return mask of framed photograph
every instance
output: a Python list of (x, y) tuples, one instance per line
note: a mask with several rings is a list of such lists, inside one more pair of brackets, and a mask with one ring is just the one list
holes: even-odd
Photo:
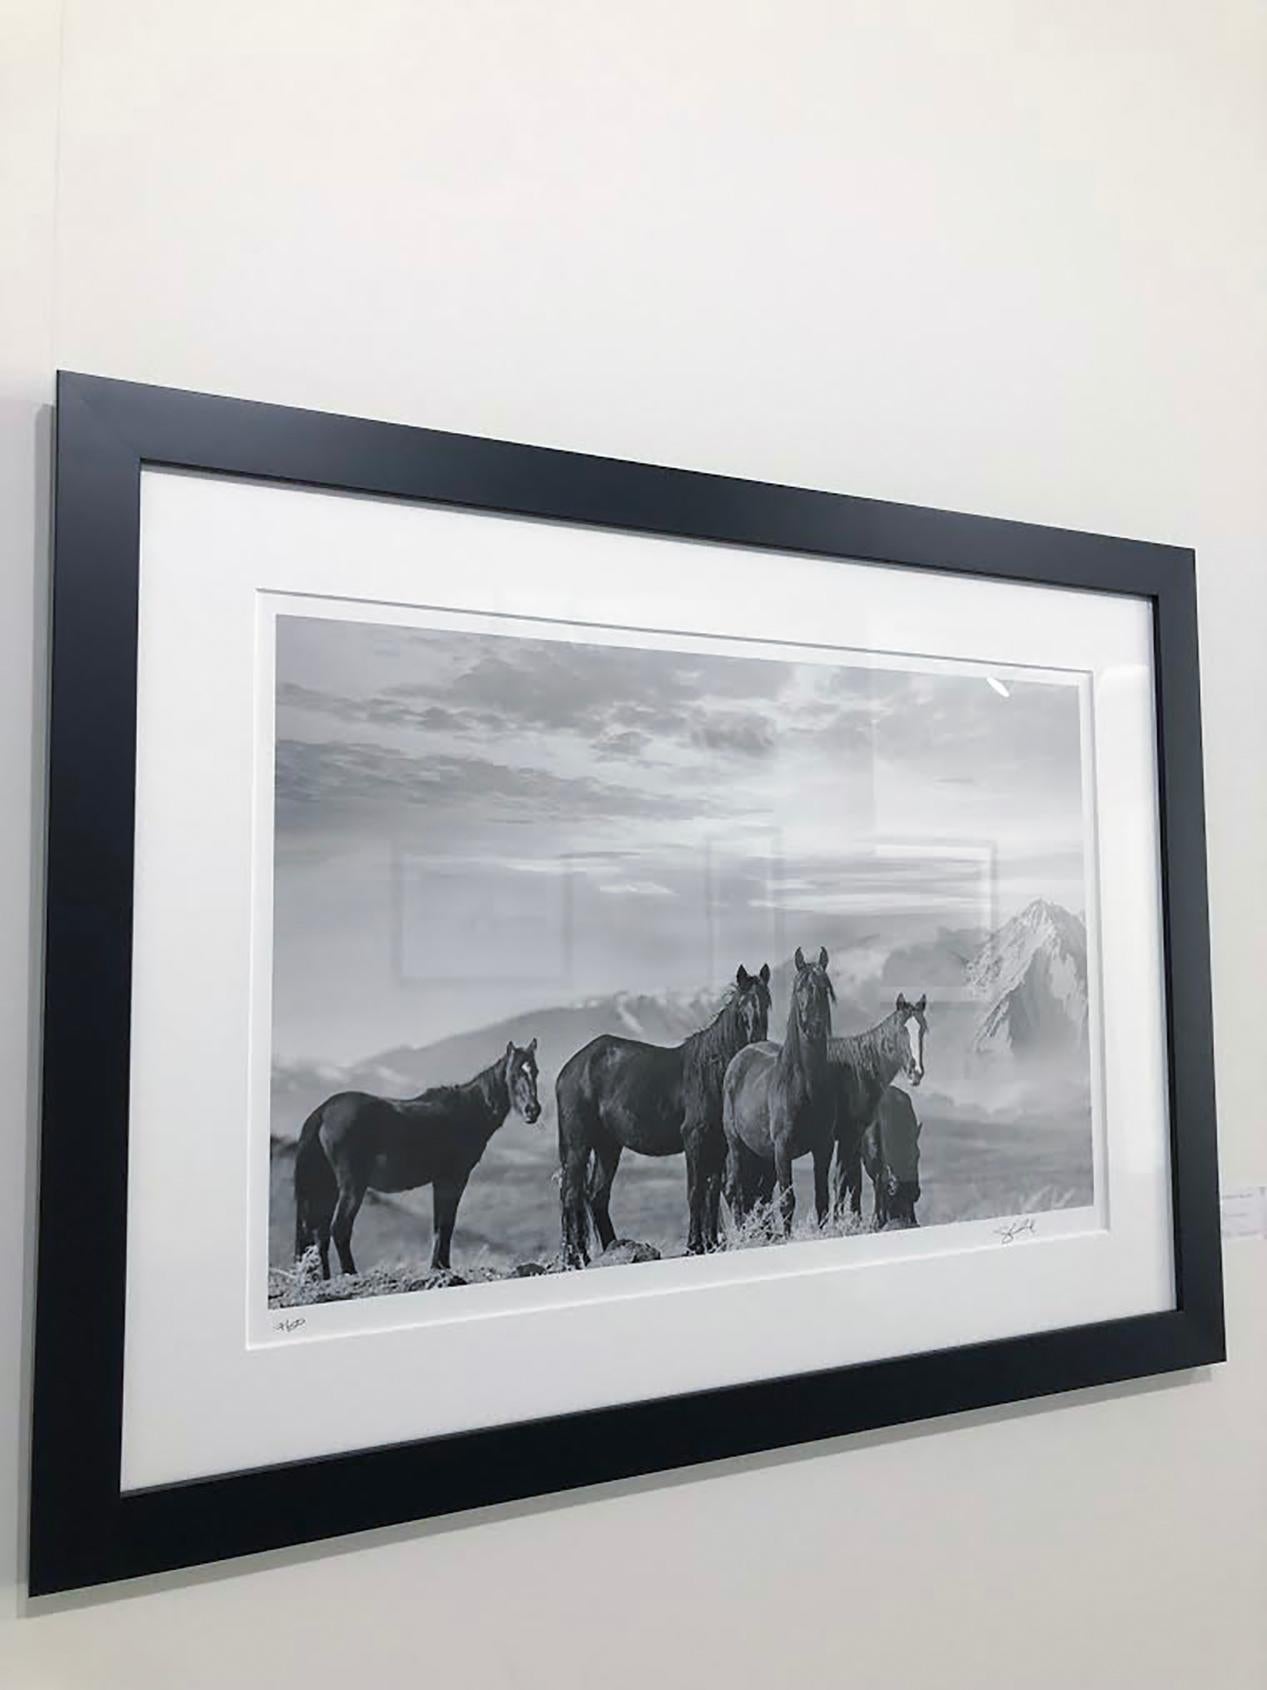
[(1190, 551), (63, 374), (58, 393), (44, 1085), (30, 1569), (35, 1594), (1223, 1358), (1194, 571)]

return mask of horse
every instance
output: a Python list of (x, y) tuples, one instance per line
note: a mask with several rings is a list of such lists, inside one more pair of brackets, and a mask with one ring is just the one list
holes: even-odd
[(861, 1212), (861, 1158), (863, 1139), (874, 1121), (889, 1085), (900, 1072), (912, 1087), (918, 1087), (923, 1079), (927, 994), (912, 1004), (899, 992), (893, 1012), (865, 1032), (829, 1039), (827, 1055), (835, 1098), (836, 1124), (836, 1179), (833, 1209), (839, 1219), (847, 1204), (857, 1218)]
[(827, 970), (828, 952), (823, 948), (816, 963), (807, 963), (798, 946), (786, 1034), (782, 1046), (767, 1040), (737, 1052), (727, 1069), (723, 1087), (723, 1129), (727, 1145), (727, 1196), (736, 1219), (743, 1223), (756, 1197), (770, 1191), (770, 1165), (777, 1180), (784, 1235), (790, 1234), (795, 1204), (792, 1180), (792, 1161), (807, 1152), (813, 1154), (816, 1210), (820, 1226), (827, 1217), (829, 1169), (834, 1138), (835, 1106), (827, 1060), (834, 992)]
[(330, 1278), (329, 1247), (332, 1234), (343, 1274), (356, 1273), (350, 1245), (352, 1229), (366, 1191), (395, 1192), (433, 1185), (433, 1270), (449, 1270), (451, 1241), (461, 1194), (492, 1136), (514, 1110), (530, 1124), (540, 1117), (535, 1036), (525, 1048), (508, 1043), (503, 1055), (464, 1084), (436, 1086), (410, 1099), (389, 1099), (361, 1092), (343, 1092), (326, 1099), (308, 1117), (301, 1131), (294, 1166), (296, 1260), (316, 1241), (324, 1280)]
[(861, 1145), (861, 1161), (873, 1184), (875, 1225), (878, 1230), (889, 1224), (914, 1227), (919, 1225), (914, 1209), (921, 1196), (919, 1180), (919, 1139), (921, 1127), (910, 1096), (901, 1088), (890, 1086), (885, 1089), (875, 1117), (863, 1134)]
[(770, 1002), (768, 963), (754, 976), (741, 964), (714, 1021), (672, 1048), (602, 1033), (568, 1058), (556, 1081), (564, 1262), (573, 1267), (588, 1261), (588, 1209), (604, 1250), (617, 1239), (609, 1211), (611, 1189), (624, 1149), (658, 1157), (686, 1151), (689, 1221), (687, 1252), (697, 1254), (717, 1247), (723, 1144), (720, 1119), (722, 1078), (735, 1051), (767, 1034)]

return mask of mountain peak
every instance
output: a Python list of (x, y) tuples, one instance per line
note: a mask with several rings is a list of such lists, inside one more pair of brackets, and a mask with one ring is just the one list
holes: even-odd
[(1083, 925), (1080, 919), (1063, 906), (1049, 899), (1039, 897), (1034, 899), (1012, 918), (1013, 922), (1030, 926), (1047, 924), (1059, 930), (1082, 930)]
[(966, 968), (966, 981), (972, 994), (988, 1001), (974, 1037), (975, 1049), (984, 1052), (1003, 1050), (1026, 1055), (1041, 1054), (1085, 1041), (1087, 1025), (1087, 981), (1086, 932), (1081, 920), (1059, 905), (1038, 897), (991, 935)]
[(1040, 897), (1032, 900), (1020, 913), (1020, 919), (1032, 921), (1050, 916), (1058, 907), (1045, 898)]

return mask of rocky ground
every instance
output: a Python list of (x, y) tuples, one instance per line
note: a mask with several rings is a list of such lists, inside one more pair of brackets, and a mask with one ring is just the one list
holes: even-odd
[[(359, 1274), (333, 1274), (329, 1280), (321, 1279), (318, 1253), (313, 1246), (293, 1268), (271, 1268), (269, 1275), (269, 1307), (281, 1308), (436, 1289), (569, 1271), (558, 1256), (546, 1261), (527, 1261), (504, 1267), (475, 1264), (462, 1271), (427, 1269), (417, 1263), (379, 1264)], [(660, 1251), (646, 1242), (619, 1239), (588, 1265), (593, 1268), (635, 1264), (660, 1259)]]

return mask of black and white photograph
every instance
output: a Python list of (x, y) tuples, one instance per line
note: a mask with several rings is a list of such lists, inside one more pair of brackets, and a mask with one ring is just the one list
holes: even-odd
[(276, 1308), (830, 1239), (844, 1253), (874, 1233), (990, 1221), (1004, 1243), (1095, 1201), (1095, 1014), (1084, 693), (1076, 672), (995, 670), (966, 662), (447, 615), (393, 621), (365, 610), (275, 617), (269, 1305)]
[(1192, 557), (1170, 547), (70, 374), (59, 383), (57, 584), (30, 1556), (32, 1588), (63, 1589), (1212, 1363), (1223, 1351)]

